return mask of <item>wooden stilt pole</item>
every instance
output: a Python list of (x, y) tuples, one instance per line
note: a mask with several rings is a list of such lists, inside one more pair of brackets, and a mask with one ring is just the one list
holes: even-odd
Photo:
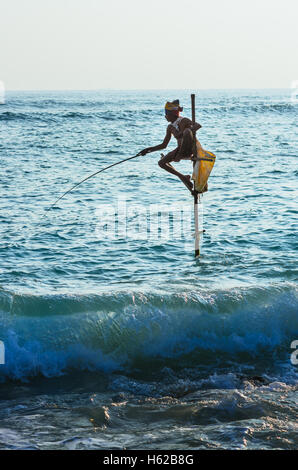
[[(194, 211), (195, 233), (195, 257), (198, 257), (200, 254), (200, 245), (199, 247), (200, 239), (199, 223), (198, 208), (199, 196), (197, 190), (196, 192), (194, 188)], [(195, 94), (191, 94), (192, 121), (194, 125), (196, 121), (195, 118)], [(196, 131), (197, 130), (193, 129), (193, 157), (195, 158), (197, 154), (196, 137)], [(195, 166), (195, 161), (194, 164)]]
[(195, 231), (195, 257), (198, 257), (200, 254), (200, 237), (199, 224), (198, 205), (198, 199), (199, 197), (197, 192), (195, 192), (194, 201), (194, 211)]

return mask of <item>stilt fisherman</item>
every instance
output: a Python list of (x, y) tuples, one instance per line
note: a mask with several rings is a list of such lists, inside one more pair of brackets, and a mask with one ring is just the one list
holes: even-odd
[(178, 162), (181, 160), (190, 160), (193, 155), (193, 130), (198, 131), (202, 126), (198, 123), (193, 124), (191, 120), (180, 115), (180, 113), (184, 108), (180, 107), (179, 100), (175, 100), (172, 102), (167, 102), (165, 105), (165, 117), (169, 124), (167, 128), (166, 135), (162, 143), (156, 146), (143, 149), (140, 153), (142, 155), (164, 149), (167, 147), (172, 135), (177, 139), (177, 148), (167, 154), (162, 156), (158, 163), (161, 168), (178, 177), (192, 193), (193, 185), (190, 175), (185, 175), (177, 171), (171, 164), (171, 162)]

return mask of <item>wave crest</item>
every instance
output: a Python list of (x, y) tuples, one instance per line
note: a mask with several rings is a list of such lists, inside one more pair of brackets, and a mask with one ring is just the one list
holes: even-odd
[(250, 358), (260, 362), (265, 354), (273, 354), (277, 357), (291, 353), (290, 342), (298, 338), (297, 299), (297, 290), (294, 286), (241, 288), (228, 290), (185, 292), (170, 294), (121, 292), (114, 294), (79, 296), (62, 295), (48, 296), (17, 295), (4, 291), (0, 292), (0, 338), (6, 345), (6, 364), (0, 368), (1, 377), (22, 379), (39, 374), (47, 376), (60, 375), (70, 369), (102, 370), (107, 371), (121, 370), (137, 364), (139, 369), (146, 369), (148, 362), (161, 361), (164, 366), (178, 360), (190, 367), (209, 362), (215, 357), (219, 360), (246, 360)]

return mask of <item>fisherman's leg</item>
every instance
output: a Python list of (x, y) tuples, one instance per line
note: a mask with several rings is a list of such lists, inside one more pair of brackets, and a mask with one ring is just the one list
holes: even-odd
[(165, 156), (164, 156), (160, 159), (158, 163), (161, 168), (167, 171), (172, 174), (176, 175), (185, 185), (190, 191), (192, 191), (193, 185), (190, 175), (184, 175), (176, 170), (175, 169), (170, 163), (170, 162), (175, 161), (176, 156), (177, 158), (177, 153), (178, 149), (176, 149)]

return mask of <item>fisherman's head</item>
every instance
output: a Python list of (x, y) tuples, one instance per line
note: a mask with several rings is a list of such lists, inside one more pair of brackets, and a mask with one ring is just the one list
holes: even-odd
[(165, 117), (168, 122), (174, 122), (179, 116), (180, 111), (184, 110), (183, 109), (179, 104), (179, 100), (175, 100), (172, 102), (167, 102), (165, 105)]

